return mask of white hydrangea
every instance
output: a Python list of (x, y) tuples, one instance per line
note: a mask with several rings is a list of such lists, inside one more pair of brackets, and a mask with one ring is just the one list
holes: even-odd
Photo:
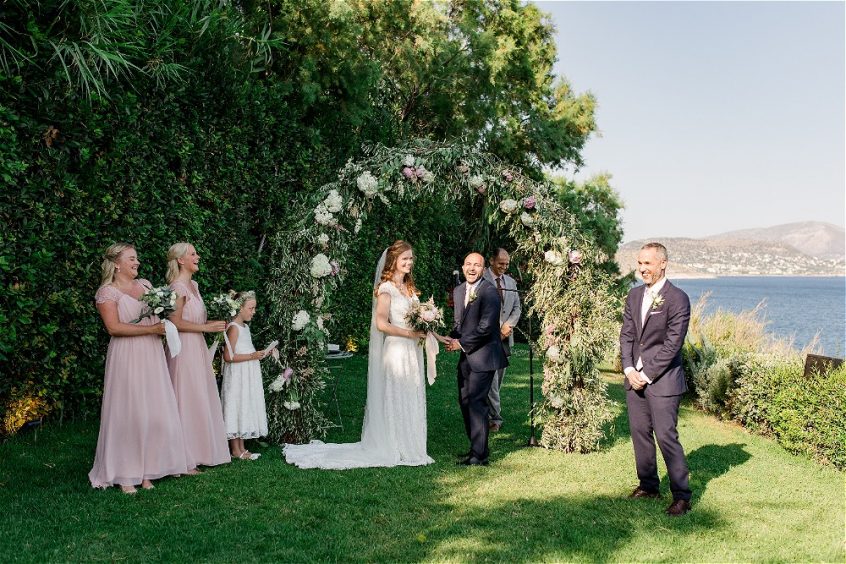
[(318, 243), (325, 247), (326, 246), (328, 245), (330, 239), (328, 235), (328, 234), (323, 233), (319, 235), (317, 239)]
[(559, 265), (563, 264), (563, 258), (561, 254), (554, 250), (549, 250), (544, 253), (544, 257), (545, 261), (555, 266), (559, 266)]
[(546, 353), (546, 357), (551, 361), (556, 363), (560, 362), (561, 358), (561, 351), (559, 346), (553, 345), (547, 349)]
[(334, 217), (332, 213), (328, 209), (324, 203), (320, 203), (315, 209), (315, 220), (318, 224), (323, 225), (329, 225), (334, 223)]
[(285, 401), (284, 403), (283, 401), (283, 406), (287, 409), (292, 411), (300, 409), (300, 403), (296, 401)]
[(315, 278), (321, 278), (327, 276), (333, 271), (328, 257), (321, 252), (312, 258), (310, 268), (311, 275)]
[(527, 212), (523, 212), (520, 217), (520, 220), (524, 226), (529, 227), (533, 225), (535, 220), (534, 219), (532, 215)]
[(484, 185), (484, 178), (479, 175), (474, 175), (469, 179), (469, 184), (472, 188), (477, 189)]
[(299, 310), (294, 316), (292, 322), (292, 326), (293, 330), (298, 331), (302, 330), (310, 321), (310, 315), (304, 310)]
[[(434, 173), (426, 169), (421, 165), (418, 169), (418, 177), (422, 179), (422, 181), (426, 183), (430, 183), (434, 181), (435, 177)], [(422, 176), (421, 174), (420, 170), (422, 172)]]
[(551, 395), (549, 399), (551, 404), (554, 408), (558, 409), (562, 408), (564, 404), (564, 399), (559, 396), (555, 395)]
[(357, 179), (357, 187), (364, 193), (366, 197), (371, 198), (377, 194), (378, 190), (378, 180), (368, 171), (364, 171)]
[(409, 155), (406, 155), (403, 162), (404, 166), (409, 167), (413, 167), (415, 163), (415, 159), (414, 159), (413, 155), (407, 154)]
[(337, 190), (332, 189), (329, 193), (323, 202), (329, 212), (333, 213), (337, 213), (341, 211), (343, 206), (343, 199)]
[(506, 199), (501, 202), (499, 206), (501, 210), (505, 213), (512, 214), (516, 212), (519, 208), (519, 204), (516, 200), (512, 199)]

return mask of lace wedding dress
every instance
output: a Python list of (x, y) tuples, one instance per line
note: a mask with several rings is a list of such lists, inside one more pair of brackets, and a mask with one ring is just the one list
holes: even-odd
[[(302, 468), (343, 469), (370, 467), (416, 466), (431, 464), (435, 461), (426, 452), (427, 430), (425, 384), (423, 352), (416, 339), (385, 335), (376, 329), (375, 299), (371, 320), (367, 399), (361, 441), (357, 443), (333, 444), (316, 441), (303, 445), (285, 444), (283, 451), (286, 461)], [(408, 329), (404, 318), (416, 296), (410, 298), (404, 295), (389, 281), (378, 285), (377, 294), (387, 293), (390, 297), (389, 323)], [(381, 277), (385, 256), (384, 252), (376, 271), (376, 282)]]

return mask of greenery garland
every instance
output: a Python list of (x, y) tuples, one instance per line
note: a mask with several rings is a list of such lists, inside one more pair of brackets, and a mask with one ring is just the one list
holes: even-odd
[(425, 193), (439, 195), (447, 202), (470, 198), (481, 212), (473, 221), (484, 221), (517, 243), (512, 258), (532, 276), (533, 284), (525, 299), (527, 313), (539, 317), (543, 330), (533, 346), (544, 354), (543, 400), (538, 404), (536, 414), (544, 424), (541, 445), (568, 452), (586, 452), (597, 449), (612, 415), (606, 390), (597, 368), (614, 338), (614, 300), (609, 291), (612, 280), (597, 266), (607, 259), (582, 234), (575, 232), (573, 219), (558, 203), (551, 185), (535, 181), (491, 155), (464, 144), (440, 144), (421, 139), (393, 149), (380, 145), (365, 147), (362, 159), (346, 162), (335, 181), (324, 186), (305, 201), (293, 203), (305, 209), (296, 224), (277, 234), (271, 241), (272, 275), (266, 294), (269, 304), (268, 322), (271, 331), (279, 334), (281, 367), (265, 368), (270, 435), (276, 441), (300, 443), (325, 435), (329, 422), (318, 399), (328, 372), (324, 360), (331, 314), (324, 306), (342, 282), (347, 252), (377, 199), (389, 206), (411, 202)]

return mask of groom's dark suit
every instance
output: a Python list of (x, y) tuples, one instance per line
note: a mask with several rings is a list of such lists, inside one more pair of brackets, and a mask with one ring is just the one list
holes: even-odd
[(666, 280), (659, 293), (664, 303), (649, 305), (642, 322), (642, 305), (647, 286), (634, 287), (627, 296), (620, 338), (622, 366), (640, 369), (652, 382), (640, 390), (634, 390), (626, 378), (624, 382), (630, 426), (640, 487), (647, 492), (658, 492), (659, 482), (657, 471), (655, 440), (657, 440), (667, 467), (673, 500), (690, 500), (691, 492), (688, 486), (688, 466), (677, 432), (678, 411), (682, 395), (687, 389), (682, 363), (681, 351), (690, 319), (689, 296)]
[(464, 420), (465, 429), (471, 444), (471, 455), (481, 461), (488, 459), (488, 410), (487, 399), (495, 371), (508, 365), (500, 336), (500, 296), (493, 284), (481, 278), (475, 289), (475, 298), (465, 306), (467, 283), (463, 283), (454, 289), (454, 305), (455, 326), (450, 336), (458, 340), (462, 349), (458, 365), (459, 402)]

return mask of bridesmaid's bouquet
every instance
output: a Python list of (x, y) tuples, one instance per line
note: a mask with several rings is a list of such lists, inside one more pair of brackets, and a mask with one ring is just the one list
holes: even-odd
[(227, 293), (221, 294), (214, 297), (206, 304), (208, 319), (220, 319), (228, 322), (237, 315), (242, 305), (240, 301), (235, 298), (236, 293), (231, 290)]
[(406, 315), (405, 320), (411, 329), (422, 332), (431, 333), (444, 326), (443, 313), (434, 303), (433, 296), (428, 301), (422, 302), (415, 300)]
[(148, 289), (138, 300), (145, 304), (146, 308), (138, 318), (131, 323), (137, 323), (148, 317), (157, 316), (162, 319), (169, 317), (176, 309), (177, 294), (174, 290), (167, 286)]

